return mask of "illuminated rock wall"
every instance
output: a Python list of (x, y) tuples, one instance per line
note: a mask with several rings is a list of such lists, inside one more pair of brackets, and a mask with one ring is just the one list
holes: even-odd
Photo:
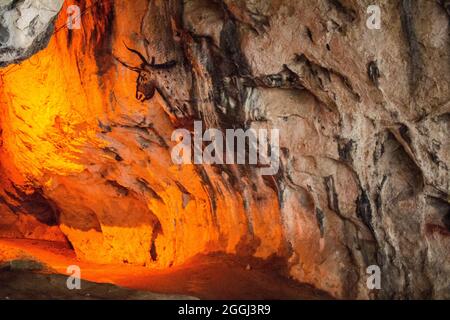
[[(188, 0), (182, 5), (177, 0), (82, 1), (82, 29), (59, 28), (66, 23), (69, 0), (64, 4), (48, 47), (24, 62), (2, 69), (0, 104), (2, 187), (0, 209), (8, 221), (0, 231), (4, 235), (61, 239), (67, 237), (81, 259), (104, 263), (130, 263), (161, 267), (177, 264), (198, 253), (221, 251), (265, 258), (275, 255), (285, 258), (290, 275), (341, 297), (360, 298), (450, 297), (448, 138), (450, 80), (448, 16), (444, 6), (431, 1), (380, 1), (382, 20), (381, 30), (370, 30), (366, 25), (368, 3), (364, 1), (287, 1)], [(205, 128), (280, 128), (281, 168), (276, 176), (262, 177), (252, 165), (174, 165), (171, 159), (172, 133), (177, 128), (193, 129), (193, 119), (202, 119)], [(149, 62), (153, 56), (157, 64), (175, 60), (178, 64), (155, 79), (160, 93), (143, 102), (136, 100), (136, 73), (129, 67), (141, 65), (142, 60), (125, 46), (139, 50)], [(366, 286), (366, 267), (377, 264), (382, 270), (382, 290), (370, 292)], [(16, 216), (33, 218), (30, 235), (17, 231), (25, 225)], [(32, 204), (13, 211), (25, 198), (43, 204), (39, 215)]]

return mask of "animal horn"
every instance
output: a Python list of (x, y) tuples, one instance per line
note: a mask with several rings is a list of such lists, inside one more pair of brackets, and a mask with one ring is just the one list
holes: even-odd
[(115, 60), (116, 60), (121, 64), (127, 68), (133, 71), (138, 73), (142, 71), (142, 69), (137, 67), (131, 66), (128, 64), (124, 62), (118, 58), (117, 57), (113, 56)]
[(139, 57), (142, 61), (144, 63), (147, 65), (149, 65), (149, 64), (146, 58), (138, 51), (134, 49), (128, 47), (124, 41), (124, 43), (125, 47), (131, 52), (132, 52), (138, 56), (139, 56)]

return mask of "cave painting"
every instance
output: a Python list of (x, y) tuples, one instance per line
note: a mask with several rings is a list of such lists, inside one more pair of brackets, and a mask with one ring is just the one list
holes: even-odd
[(130, 65), (123, 61), (119, 58), (115, 57), (118, 62), (127, 68), (139, 74), (136, 83), (136, 99), (143, 102), (152, 98), (157, 90), (161, 93), (158, 87), (158, 83), (156, 77), (155, 79), (155, 74), (160, 75), (167, 72), (176, 65), (176, 61), (172, 60), (161, 64), (156, 64), (153, 56), (151, 60), (150, 64), (141, 52), (130, 48), (125, 44), (126, 48), (131, 52), (137, 55), (140, 59), (142, 63), (138, 67)]

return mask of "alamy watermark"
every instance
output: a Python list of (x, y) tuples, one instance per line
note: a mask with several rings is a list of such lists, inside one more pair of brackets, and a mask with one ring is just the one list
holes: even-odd
[(81, 288), (81, 270), (79, 266), (75, 265), (71, 265), (67, 267), (66, 273), (71, 275), (67, 278), (66, 283), (66, 285), (69, 290), (80, 290)]
[(381, 288), (381, 270), (379, 266), (375, 265), (371, 265), (367, 267), (366, 272), (368, 276), (366, 283), (367, 288), (370, 290), (380, 290)]
[(67, 17), (68, 15), (66, 26), (67, 24), (67, 28), (71, 30), (76, 29), (81, 29), (81, 10), (79, 6), (77, 5), (69, 5), (67, 9)]
[(371, 30), (380, 30), (381, 28), (381, 10), (379, 6), (377, 5), (370, 5), (367, 9), (367, 14), (371, 15), (367, 18), (366, 23), (367, 28)]
[[(274, 175), (278, 172), (280, 164), (279, 153), (279, 129), (248, 129), (245, 131), (242, 129), (226, 129), (224, 134), (221, 130), (215, 129), (207, 129), (203, 134), (202, 121), (195, 121), (193, 135), (186, 129), (178, 129), (173, 132), (171, 140), (179, 143), (172, 150), (171, 155), (173, 163), (181, 165), (182, 164), (242, 164), (257, 165), (260, 175)], [(204, 142), (210, 142), (205, 146)]]

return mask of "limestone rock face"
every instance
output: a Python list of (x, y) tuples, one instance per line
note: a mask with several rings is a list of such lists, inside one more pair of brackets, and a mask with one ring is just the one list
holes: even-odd
[[(27, 216), (51, 226), (43, 217), (52, 217), (81, 259), (105, 263), (131, 263), (166, 268), (184, 261), (195, 254), (216, 251), (267, 258), (273, 256), (284, 257), (289, 275), (341, 298), (450, 298), (450, 229), (449, 176), (450, 66), (449, 9), (447, 1), (378, 1), (381, 14), (380, 30), (367, 27), (369, 1), (343, 0), (302, 1), (204, 0), (119, 0), (97, 3), (80, 0), (82, 9), (91, 8), (82, 17), (82, 30), (63, 29), (52, 37), (48, 47), (3, 76), (0, 91), (1, 166), (4, 173), (0, 213), (9, 219), (0, 235), (18, 227), (17, 217)], [(193, 131), (193, 120), (202, 120), (204, 128), (280, 129), (280, 167), (276, 176), (261, 176), (253, 165), (175, 165), (171, 158), (173, 130), (183, 128)], [(158, 65), (173, 60), (177, 62), (169, 71), (153, 75), (159, 91), (150, 99), (140, 102), (137, 67), (154, 57)], [(381, 269), (381, 290), (367, 288), (367, 267), (375, 265)], [(36, 193), (43, 206), (39, 216), (32, 206), (11, 211)], [(66, 2), (55, 25), (63, 25), (67, 19)], [(6, 62), (18, 59), (3, 55)]]
[(46, 46), (53, 31), (53, 21), (61, 8), (64, 0), (22, 0), (18, 1), (12, 0), (0, 0), (0, 66), (4, 66), (8, 64), (20, 61), (29, 57)]

